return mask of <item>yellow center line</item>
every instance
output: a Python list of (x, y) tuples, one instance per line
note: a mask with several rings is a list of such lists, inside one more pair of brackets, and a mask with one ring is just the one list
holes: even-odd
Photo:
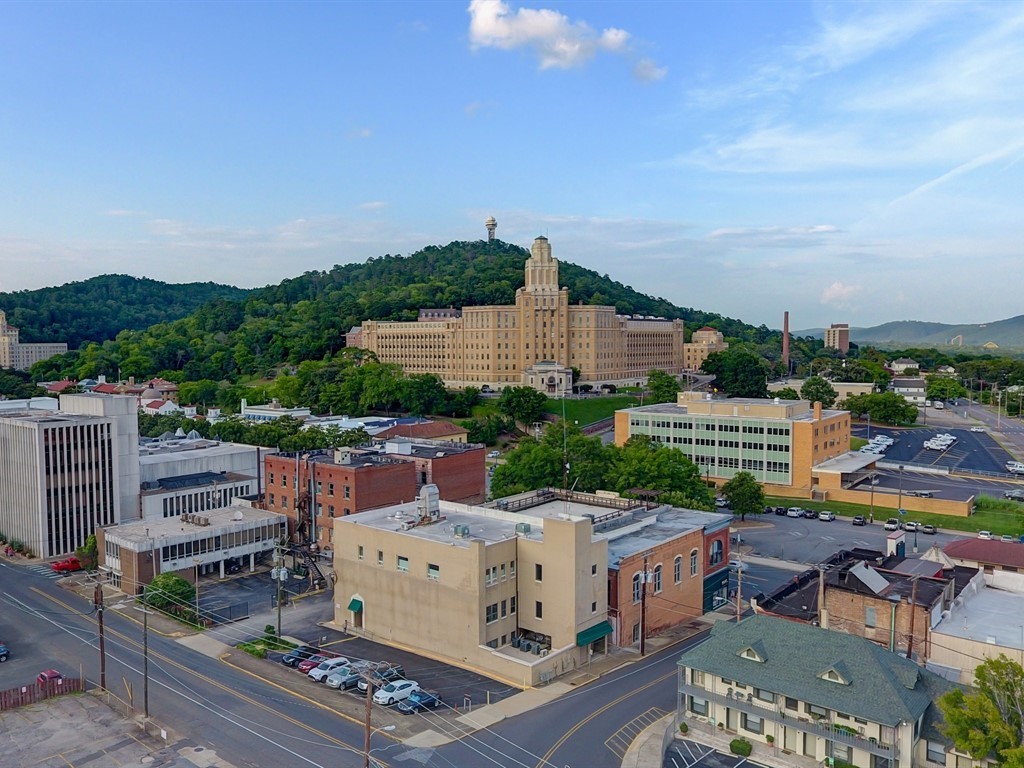
[(536, 764), (536, 768), (542, 768), (546, 765), (550, 765), (550, 758), (574, 733), (598, 716), (624, 700), (670, 678), (675, 677), (677, 673), (674, 669), (668, 673), (626, 693), (614, 700), (609, 702), (580, 721), (565, 733)]
[[(321, 731), (281, 711), (263, 703), (207, 676), (201, 674), (167, 656), (149, 648), (149, 655), (206, 682), (235, 697), (269, 713), (327, 741), (353, 750), (357, 754), (363, 754), (363, 749)], [(335, 710), (315, 700), (294, 692), (274, 682), (236, 666), (229, 664), (232, 668), (243, 672), (285, 693), (361, 726), (363, 722)], [(141, 648), (141, 642), (107, 626), (104, 631), (137, 648)], [(32, 591), (49, 600), (71, 611), (76, 611), (74, 607), (32, 586)], [(98, 623), (91, 616), (80, 614), (84, 618), (93, 623)], [(373, 758), (382, 765), (388, 765), (378, 758)], [(380, 732), (391, 739), (385, 732)], [(227, 663), (220, 658), (221, 663)]]

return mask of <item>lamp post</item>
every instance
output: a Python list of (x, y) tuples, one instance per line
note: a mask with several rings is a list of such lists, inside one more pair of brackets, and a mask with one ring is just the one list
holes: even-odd
[(366, 739), (366, 749), (364, 757), (364, 768), (369, 768), (370, 764), (370, 740), (375, 733), (382, 732), (390, 732), (395, 730), (396, 726), (392, 724), (390, 725), (384, 726), (372, 729), (372, 731), (368, 732)]
[(904, 465), (900, 464), (898, 468), (899, 470), (899, 479), (898, 502), (898, 514), (902, 514), (902, 479), (903, 475)]

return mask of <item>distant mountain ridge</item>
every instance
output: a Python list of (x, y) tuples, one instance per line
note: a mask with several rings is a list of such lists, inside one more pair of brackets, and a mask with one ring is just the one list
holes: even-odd
[(21, 342), (66, 342), (70, 349), (75, 349), (85, 341), (103, 342), (114, 338), (123, 330), (141, 330), (160, 323), (177, 320), (190, 314), (207, 302), (217, 299), (240, 300), (250, 292), (245, 289), (208, 282), (174, 284), (126, 275), (112, 274), (35, 290), (0, 293), (0, 309), (6, 313), (8, 324), (19, 328)]
[[(917, 321), (894, 321), (871, 327), (850, 327), (850, 340), (861, 345), (867, 344), (888, 347), (983, 347), (988, 344), (993, 344), (1002, 349), (1024, 349), (1024, 314), (1014, 317), (989, 323), (975, 324), (951, 324)], [(823, 337), (824, 329), (817, 328), (793, 332), (797, 336)]]

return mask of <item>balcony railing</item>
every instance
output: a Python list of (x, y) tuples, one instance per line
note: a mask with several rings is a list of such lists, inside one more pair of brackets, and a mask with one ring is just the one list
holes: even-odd
[(776, 703), (763, 701), (745, 692), (739, 691), (730, 696), (712, 692), (698, 686), (683, 683), (679, 689), (682, 696), (686, 716), (692, 715), (688, 708), (688, 695), (747, 713), (784, 726), (825, 738), (836, 743), (846, 745), (895, 761), (897, 757), (897, 749), (895, 744), (882, 743), (875, 739), (847, 732), (843, 727), (828, 722), (802, 718), (796, 713), (791, 714)]

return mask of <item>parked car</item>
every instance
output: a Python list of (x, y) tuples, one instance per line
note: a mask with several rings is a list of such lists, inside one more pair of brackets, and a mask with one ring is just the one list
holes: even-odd
[(315, 668), (321, 663), (331, 658), (329, 655), (322, 653), (318, 653), (300, 661), (295, 665), (297, 670), (304, 674), (308, 674), (308, 672)]
[(321, 649), (315, 646), (303, 645), (289, 651), (282, 657), (281, 662), (287, 666), (295, 667), (300, 662), (309, 658), (313, 655), (321, 653)]
[(405, 714), (410, 714), (428, 709), (436, 709), (443, 703), (441, 695), (436, 692), (420, 689), (412, 692), (405, 701), (401, 701), (398, 705), (398, 710)]
[(818, 519), (822, 521), (828, 521), (830, 522), (836, 520), (836, 514), (832, 511), (826, 510), (822, 510), (817, 515)]
[(720, 497), (715, 497), (714, 503), (717, 508), (723, 508), (728, 507), (729, 503), (728, 499)]
[(987, 530), (980, 530), (978, 533), (978, 538), (984, 540), (991, 540), (993, 537), (991, 532)]
[(867, 522), (865, 517), (862, 515), (858, 515), (853, 517), (851, 524), (855, 526), (865, 526)]
[(913, 532), (917, 531), (919, 524), (915, 521), (904, 521), (901, 526), (904, 531)]
[(37, 684), (43, 687), (54, 684), (63, 682), (63, 677), (61, 673), (54, 669), (48, 669), (39, 673), (37, 677)]
[(888, 518), (883, 527), (885, 531), (895, 531), (899, 530), (900, 526), (900, 521), (896, 518)]
[(785, 516), (787, 512), (786, 507), (780, 506), (776, 506), (774, 509), (774, 514), (780, 516)]
[(921, 524), (918, 529), (921, 533), (930, 535), (934, 535), (937, 530), (935, 525), (929, 524)]
[(970, 431), (976, 433), (983, 433), (986, 431), (984, 427), (978, 426), (974, 426), (970, 428)]
[(499, 458), (501, 454), (502, 453), (498, 450), (492, 450), (487, 454), (487, 458)]
[(317, 682), (322, 682), (331, 674), (337, 670), (348, 665), (349, 661), (343, 657), (335, 657), (337, 658), (327, 659), (308, 671), (308, 677)]
[(807, 509), (803, 511), (803, 518), (810, 519), (817, 519), (818, 514), (815, 510)]
[(803, 515), (803, 509), (799, 507), (789, 507), (786, 512), (786, 516), (792, 518), (801, 518)]
[[(387, 683), (404, 678), (405, 672), (404, 668), (400, 665), (394, 665), (376, 670), (372, 676), (375, 688), (379, 688), (384, 687)], [(361, 679), (357, 684), (358, 691), (366, 692), (368, 685), (365, 679)]]
[(390, 705), (408, 698), (414, 691), (419, 689), (418, 682), (402, 679), (398, 679), (389, 682), (374, 693), (373, 698), (374, 703), (386, 705)]
[(82, 570), (81, 563), (77, 557), (72, 556), (55, 562), (51, 564), (51, 568), (54, 572), (61, 573), (67, 573), (76, 572)]
[(1016, 539), (1012, 536), (1004, 534), (1000, 536), (1000, 541), (1006, 543), (1015, 543)]
[(1014, 489), (1003, 492), (1003, 498), (1019, 501), (1024, 501), (1024, 489)]
[(1014, 474), (1024, 474), (1024, 463), (1013, 461), (1007, 462), (1006, 467), (1007, 471)]
[(358, 662), (356, 663), (351, 663), (336, 670), (325, 679), (325, 683), (327, 687), (342, 690), (347, 690), (356, 687), (360, 679), (363, 672), (367, 667), (366, 662)]
[(9, 649), (3, 641), (0, 641), (0, 662), (4, 662), (8, 660), (9, 656)]

